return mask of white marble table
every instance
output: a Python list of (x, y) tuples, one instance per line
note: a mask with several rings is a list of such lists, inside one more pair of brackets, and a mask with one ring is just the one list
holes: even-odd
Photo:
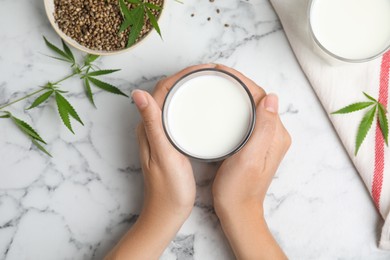
[[(117, 84), (128, 93), (135, 88), (151, 90), (158, 79), (189, 65), (210, 62), (226, 64), (240, 70), (270, 92), (276, 92), (280, 97), (282, 118), (293, 138), (293, 145), (271, 185), (265, 204), (267, 221), (274, 235), (291, 259), (390, 259), (390, 253), (378, 250), (376, 244), (382, 222), (371, 201), (369, 195), (345, 152), (328, 119), (297, 63), (270, 3), (265, 0), (241, 1), (237, 0), (187, 1), (183, 5), (170, 1), (161, 20), (164, 41), (154, 34), (131, 52), (118, 56), (104, 58), (99, 62), (102, 68), (122, 68), (121, 72), (106, 79)], [(79, 80), (74, 79), (64, 85), (71, 90), (70, 100), (77, 108), (85, 123), (85, 128), (75, 124), (76, 135), (72, 135), (59, 121), (54, 103), (25, 114), (23, 110), (27, 103), (17, 104), (10, 110), (34, 125), (49, 143), (48, 148), (55, 157), (51, 159), (31, 148), (31, 143), (8, 120), (0, 120), (0, 259), (14, 260), (33, 259), (101, 259), (105, 252), (134, 222), (141, 209), (143, 186), (134, 129), (139, 117), (134, 106), (128, 99), (101, 92), (96, 93), (97, 111), (87, 102)], [(0, 104), (16, 98), (49, 80), (56, 80), (66, 73), (67, 66), (41, 55), (49, 52), (43, 44), (42, 34), (58, 44), (59, 40), (46, 18), (42, 0), (0, 0)], [(234, 259), (212, 207), (210, 191), (215, 165), (195, 165), (198, 193), (193, 212), (161, 259)]]

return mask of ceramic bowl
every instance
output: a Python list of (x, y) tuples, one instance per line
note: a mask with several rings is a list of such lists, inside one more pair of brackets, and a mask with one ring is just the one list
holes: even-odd
[[(76, 41), (67, 35), (60, 29), (58, 25), (55, 21), (54, 14), (55, 5), (54, 4), (54, 0), (44, 0), (45, 10), (48, 18), (52, 26), (58, 35), (67, 43), (73, 47), (79, 50), (87, 53), (101, 56), (105, 56), (118, 54), (126, 52), (132, 49), (137, 46), (142, 42), (150, 35), (153, 30), (154, 32), (154, 28), (147, 33), (143, 38), (130, 47), (124, 49), (112, 51), (102, 51), (90, 49), (80, 44)], [(156, 19), (160, 20), (164, 11), (164, 10), (167, 0), (163, 1), (163, 7), (161, 12), (158, 18)]]

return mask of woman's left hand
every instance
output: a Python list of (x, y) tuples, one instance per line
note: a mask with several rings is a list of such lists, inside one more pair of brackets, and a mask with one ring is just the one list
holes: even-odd
[(191, 165), (189, 159), (175, 149), (166, 137), (162, 124), (161, 109), (166, 95), (175, 82), (187, 73), (198, 69), (215, 67), (214, 63), (190, 67), (170, 77), (166, 78), (158, 83), (152, 96), (147, 92), (139, 90), (133, 91), (132, 97), (141, 115), (142, 120), (137, 129), (141, 163), (144, 177), (145, 189), (144, 205), (138, 220), (107, 259), (157, 259), (175, 235), (189, 215), (193, 207), (196, 193), (196, 186)]

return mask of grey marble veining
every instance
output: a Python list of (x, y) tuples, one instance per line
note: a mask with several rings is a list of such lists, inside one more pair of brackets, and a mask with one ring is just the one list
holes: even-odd
[[(306, 80), (290, 49), (278, 19), (268, 1), (209, 0), (187, 1), (180, 5), (173, 0), (169, 1), (160, 22), (163, 35), (163, 42), (155, 33), (132, 51), (122, 55), (103, 58), (98, 64), (103, 68), (122, 68), (120, 72), (105, 78), (128, 93), (135, 88), (151, 90), (158, 80), (190, 65), (209, 62), (222, 63), (240, 70), (268, 91), (277, 93), (280, 98), (282, 119), (293, 138), (293, 145), (274, 179), (265, 202), (266, 217), (273, 234), (291, 259), (390, 259), (390, 253), (377, 250), (376, 243), (382, 221), (377, 213), (365, 188), (348, 158), (320, 104)], [(62, 126), (53, 103), (26, 113), (22, 110), (30, 103), (22, 102), (10, 108), (12, 112), (34, 125), (49, 144), (48, 148), (55, 157), (51, 159), (36, 151), (29, 141), (8, 121), (0, 119), (0, 259), (14, 260), (33, 259), (100, 259), (119, 238), (137, 219), (143, 201), (143, 181), (139, 161), (135, 130), (139, 117), (131, 100), (95, 90), (97, 110), (92, 107), (85, 97), (79, 80), (73, 79), (62, 85), (70, 90), (69, 98), (79, 112), (86, 127), (74, 123), (75, 136)], [(17, 98), (49, 80), (57, 80), (70, 71), (66, 65), (52, 60), (41, 54), (49, 52), (44, 45), (42, 35), (59, 44), (58, 39), (46, 18), (42, 0), (29, 1), (0, 0), (0, 103)], [(192, 214), (165, 252), (161, 259), (234, 259), (213, 209), (210, 189), (217, 165), (194, 163), (197, 186), (197, 198)]]

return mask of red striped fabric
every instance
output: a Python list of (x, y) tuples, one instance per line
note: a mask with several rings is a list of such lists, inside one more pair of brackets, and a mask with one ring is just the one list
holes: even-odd
[[(384, 169), (385, 165), (384, 150), (385, 143), (380, 129), (379, 123), (378, 121), (376, 126), (375, 141), (375, 163), (373, 179), (372, 184), (372, 195), (375, 205), (380, 212), (380, 201), (382, 189)], [(388, 51), (383, 57), (382, 59), (380, 76), (379, 99), (380, 104), (381, 102), (386, 108), (388, 104), (389, 88), (389, 84), (390, 62), (390, 51)]]

